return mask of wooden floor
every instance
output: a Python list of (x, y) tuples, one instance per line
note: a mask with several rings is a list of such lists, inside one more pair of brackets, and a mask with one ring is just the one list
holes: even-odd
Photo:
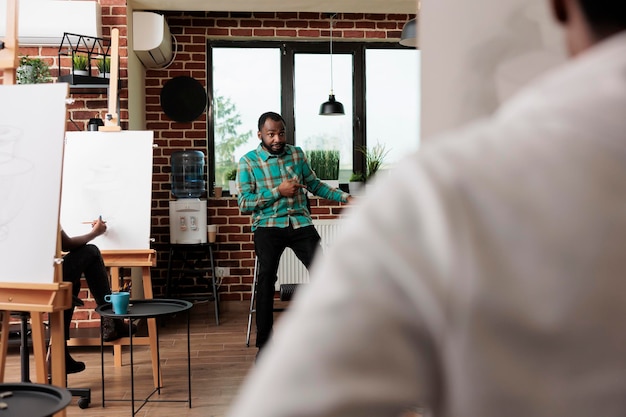
[[(137, 416), (166, 417), (213, 417), (224, 416), (240, 385), (253, 365), (257, 350), (254, 346), (254, 334), (249, 348), (245, 344), (249, 302), (230, 302), (221, 304), (220, 326), (216, 326), (212, 303), (196, 303), (191, 311), (191, 352), (192, 408), (185, 403), (149, 403), (140, 410)], [(92, 399), (89, 408), (79, 409), (76, 397), (66, 409), (67, 416), (96, 417), (131, 416), (131, 402), (110, 402), (111, 398), (130, 398), (130, 376), (128, 348), (124, 347), (123, 358), (124, 365), (120, 368), (113, 367), (112, 349), (105, 351), (105, 389), (106, 407), (102, 408), (100, 347), (71, 347), (70, 351), (75, 360), (85, 361), (87, 368), (84, 372), (68, 375), (68, 387), (91, 388)], [(169, 319), (159, 327), (160, 355), (164, 387), (157, 399), (187, 399), (186, 329), (184, 316)], [(136, 399), (144, 397), (152, 391), (152, 372), (149, 348), (145, 346), (135, 346), (134, 351)], [(10, 349), (5, 372), (5, 382), (19, 382), (21, 377), (19, 349)], [(31, 360), (31, 373), (34, 380), (34, 361)]]
[[(219, 417), (225, 415), (241, 384), (253, 366), (257, 350), (254, 346), (254, 322), (250, 348), (245, 344), (249, 302), (230, 302), (221, 304), (220, 325), (216, 326), (212, 303), (199, 303), (194, 305), (191, 311), (191, 356), (192, 408), (183, 402), (154, 402), (146, 404), (136, 415), (140, 417)], [(78, 408), (76, 396), (66, 410), (67, 417), (131, 417), (131, 405), (130, 401), (114, 402), (110, 399), (130, 399), (130, 375), (128, 347), (123, 350), (123, 367), (114, 368), (112, 350), (109, 346), (105, 352), (105, 389), (106, 407), (102, 407), (100, 347), (70, 347), (70, 353), (75, 359), (86, 362), (87, 369), (80, 373), (68, 375), (68, 387), (91, 388), (91, 405), (85, 409)], [(152, 398), (164, 400), (187, 400), (186, 328), (184, 316), (170, 318), (158, 326), (159, 332), (161, 368), (163, 377), (163, 388), (160, 395)], [(136, 400), (143, 398), (153, 390), (151, 360), (149, 346), (134, 346), (134, 352)], [(19, 345), (10, 349), (5, 372), (5, 382), (19, 382), (21, 378)], [(416, 408), (403, 413), (400, 417), (421, 417)], [(34, 380), (34, 362), (31, 357), (31, 374)], [(275, 307), (286, 307), (285, 303), (277, 302)]]

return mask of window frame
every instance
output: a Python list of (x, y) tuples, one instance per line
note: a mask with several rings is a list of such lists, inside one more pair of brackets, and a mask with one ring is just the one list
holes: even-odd
[[(287, 132), (287, 143), (292, 144), (296, 143), (293, 136), (295, 123), (294, 92), (295, 66), (295, 54), (300, 53), (329, 55), (330, 50), (328, 41), (258, 41), (236, 40), (207, 40), (206, 67), (208, 104), (207, 109), (207, 154), (209, 167), (207, 171), (211, 195), (215, 177), (215, 145), (213, 108), (214, 104), (213, 73), (213, 48), (279, 48), (281, 59), (280, 65), (281, 73), (281, 114), (290, 128)], [(365, 156), (356, 149), (367, 146), (366, 117), (365, 111), (366, 83), (366, 49), (391, 49), (406, 50), (407, 48), (395, 42), (369, 42), (333, 41), (333, 55), (348, 54), (353, 55), (353, 95), (352, 99), (353, 105), (352, 113), (354, 118), (352, 122), (353, 130), (353, 172), (365, 172)], [(325, 93), (327, 86), (320, 86), (321, 90)]]

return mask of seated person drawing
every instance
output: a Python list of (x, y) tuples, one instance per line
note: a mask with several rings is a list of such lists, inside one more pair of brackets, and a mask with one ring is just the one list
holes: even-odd
[[(88, 242), (105, 233), (107, 227), (105, 222), (98, 218), (92, 222), (92, 230), (88, 233), (80, 236), (70, 237), (61, 229), (62, 249), (66, 254), (63, 259), (63, 280), (72, 283), (73, 298), (77, 299), (81, 287), (80, 280), (83, 275), (98, 306), (105, 303), (104, 296), (111, 293), (108, 274), (98, 247)], [(104, 341), (113, 341), (125, 335), (127, 327), (122, 320), (109, 318), (102, 319)], [(68, 352), (66, 343), (65, 350), (66, 374), (81, 372), (85, 369), (85, 363), (74, 360)], [(74, 306), (64, 311), (64, 323), (65, 339), (69, 340), (69, 331), (74, 310)]]

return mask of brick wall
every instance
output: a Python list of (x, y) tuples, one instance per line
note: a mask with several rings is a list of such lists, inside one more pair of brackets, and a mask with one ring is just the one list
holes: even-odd
[[(207, 120), (205, 114), (192, 123), (180, 123), (169, 120), (160, 107), (160, 90), (166, 81), (176, 76), (191, 76), (206, 84), (206, 39), (239, 39), (253, 38), (257, 40), (296, 39), (308, 40), (327, 39), (330, 35), (330, 22), (326, 13), (266, 13), (170, 12), (165, 15), (178, 44), (176, 59), (167, 69), (146, 71), (146, 129), (154, 131), (156, 145), (153, 170), (152, 223), (153, 248), (157, 250), (157, 266), (151, 270), (155, 297), (163, 296), (166, 279), (169, 235), (170, 157), (172, 152), (183, 149), (207, 151)], [(221, 301), (246, 300), (250, 298), (254, 258), (254, 251), (250, 229), (250, 217), (240, 214), (234, 198), (208, 198), (208, 217), (210, 223), (218, 224), (217, 265), (230, 268), (230, 276), (224, 277), (219, 292)], [(415, 16), (406, 14), (383, 14), (339, 13), (334, 20), (333, 38), (339, 42), (343, 39), (352, 41), (361, 40), (398, 42), (404, 22)], [(100, 0), (102, 7), (103, 37), (109, 38), (112, 27), (120, 29), (120, 116), (122, 128), (128, 129), (127, 49), (126, 14), (125, 0)], [(68, 107), (67, 131), (85, 130), (88, 119), (96, 115), (103, 117), (107, 109), (107, 94), (86, 94), (72, 93), (75, 103)], [(50, 65), (53, 77), (58, 75), (58, 48), (22, 47), (19, 54), (43, 58)], [(314, 218), (333, 218), (341, 215), (342, 205), (334, 202), (313, 198), (311, 202)], [(75, 317), (79, 326), (94, 326), (92, 311), (88, 310), (77, 310)], [(81, 295), (86, 301), (86, 306), (93, 307), (93, 301), (85, 288)], [(69, 64), (60, 68), (61, 75), (71, 72)], [(197, 287), (199, 283), (186, 281), (182, 286)]]
[[(327, 39), (330, 35), (330, 22), (327, 14), (315, 13), (232, 13), (202, 12), (191, 13), (171, 12), (166, 15), (171, 31), (177, 39), (178, 49), (175, 61), (165, 70), (149, 70), (146, 74), (146, 112), (147, 128), (154, 131), (157, 145), (153, 175), (152, 235), (157, 239), (154, 246), (159, 252), (158, 266), (152, 271), (156, 295), (165, 281), (166, 251), (169, 240), (170, 160), (171, 152), (182, 149), (206, 151), (207, 147), (206, 114), (191, 123), (180, 123), (169, 120), (160, 107), (159, 94), (164, 83), (173, 77), (183, 75), (192, 76), (204, 84), (206, 77), (206, 39), (243, 39), (253, 37), (257, 41), (265, 38), (269, 40), (293, 38), (311, 40), (320, 38)], [(249, 300), (254, 262), (254, 250), (250, 228), (250, 217), (240, 214), (234, 198), (208, 198), (208, 222), (220, 225), (216, 258), (218, 266), (229, 267), (231, 275), (223, 279), (220, 289), (220, 300)], [(340, 13), (335, 17), (333, 35), (334, 39), (383, 41), (398, 42), (404, 22), (415, 16), (403, 14), (383, 15)], [(340, 215), (342, 207), (339, 203), (315, 198), (311, 200), (314, 218), (332, 218)]]

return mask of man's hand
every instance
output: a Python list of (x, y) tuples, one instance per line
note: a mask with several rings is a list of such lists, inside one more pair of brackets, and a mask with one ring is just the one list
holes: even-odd
[(306, 186), (297, 182), (297, 180), (293, 179), (283, 181), (279, 186), (278, 189), (282, 197), (293, 197), (298, 193), (300, 189), (306, 189)]

